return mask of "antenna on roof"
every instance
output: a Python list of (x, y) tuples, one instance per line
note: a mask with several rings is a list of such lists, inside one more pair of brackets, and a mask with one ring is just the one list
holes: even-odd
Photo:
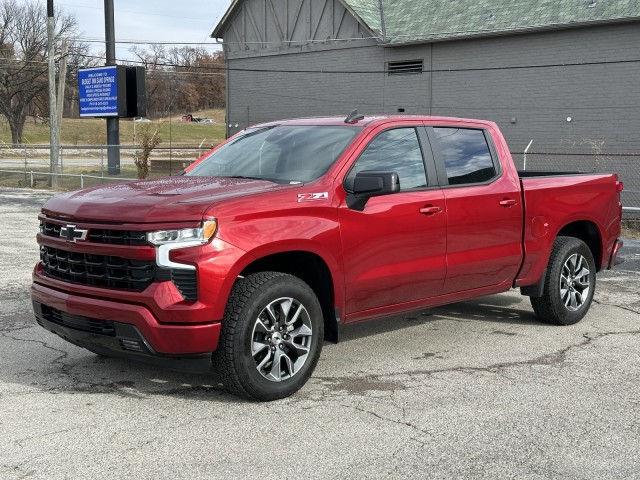
[(344, 123), (350, 124), (354, 124), (361, 120), (362, 120), (366, 117), (363, 115), (358, 113), (357, 109), (352, 111), (351, 111), (344, 121)]

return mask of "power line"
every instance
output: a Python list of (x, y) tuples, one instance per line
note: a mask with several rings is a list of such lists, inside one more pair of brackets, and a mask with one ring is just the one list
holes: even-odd
[[(208, 42), (193, 42), (171, 41), (138, 40), (132, 39), (126, 39), (122, 40), (117, 40), (115, 44), (134, 45), (152, 45), (150, 44), (159, 45), (194, 45), (216, 47), (219, 49), (223, 44)], [(104, 44), (104, 40), (97, 37), (86, 37), (78, 36), (73, 38), (76, 40), (87, 43), (93, 43)]]
[[(352, 104), (364, 107), (389, 107), (387, 103), (380, 102), (360, 101), (352, 97), (342, 98), (335, 96), (328, 98), (299, 96), (263, 90), (255, 90), (238, 88), (234, 88), (234, 92), (239, 92), (245, 94), (254, 94), (260, 96), (264, 96), (296, 100), (310, 101), (316, 104), (335, 104), (339, 105)], [(543, 112), (554, 111), (565, 112), (569, 110), (589, 110), (593, 111), (612, 110), (637, 110), (637, 106), (632, 105), (620, 106), (622, 105), (592, 106), (585, 106), (541, 107), (533, 105), (518, 104), (517, 109), (526, 109), (527, 112)], [(502, 111), (512, 113), (516, 107), (511, 106), (498, 107), (494, 105), (488, 107), (464, 107), (470, 111)], [(437, 108), (443, 110), (450, 108), (450, 105), (433, 105), (433, 108)], [(429, 107), (425, 104), (424, 109)]]
[[(155, 13), (147, 11), (137, 11), (116, 9), (114, 10), (118, 13), (128, 13), (149, 16), (153, 16), (170, 18), (192, 20), (196, 20), (200, 21), (203, 19), (200, 17), (186, 17)], [(69, 4), (71, 3), (61, 2), (60, 5), (69, 6), (79, 8), (91, 9), (96, 10), (103, 11), (103, 7), (94, 7), (85, 5)]]
[[(496, 67), (469, 67), (437, 69), (423, 69), (420, 73), (453, 73), (483, 71), (497, 71), (527, 69), (560, 68), (573, 67), (640, 63), (640, 59), (629, 59), (627, 60), (611, 60), (584, 62), (574, 62), (539, 64), (516, 65)], [(218, 67), (214, 66), (202, 66), (196, 65), (192, 66), (167, 63), (154, 63), (154, 66), (181, 68), (203, 69), (258, 73), (288, 73), (311, 74), (388, 74), (387, 70), (342, 70), (320, 69), (295, 69), (245, 68), (222, 66)], [(124, 60), (118, 59), (117, 62), (134, 63), (144, 65), (151, 63), (137, 60)], [(102, 57), (80, 54), (81, 57), (90, 58), (101, 59)]]
[[(138, 60), (117, 59), (118, 62), (125, 64), (132, 64), (147, 65), (151, 63), (156, 67), (174, 68), (226, 72), (227, 70), (233, 72), (267, 73), (323, 74), (328, 75), (337, 74), (344, 75), (355, 74), (359, 75), (370, 74), (388, 74), (387, 70), (338, 70), (316, 69), (286, 69), (229, 67), (227, 66), (185, 65), (163, 62), (153, 62)], [(610, 60), (583, 62), (574, 62), (539, 64), (515, 65), (488, 67), (470, 67), (435, 69), (423, 69), (421, 73), (454, 73), (488, 71), (503, 71), (529, 69), (565, 68), (572, 67), (622, 65), (640, 63), (640, 59), (629, 59), (625, 60)], [(8, 62), (45, 64), (44, 61), (13, 59), (5, 58), (0, 60)], [(76, 54), (77, 57), (104, 60), (102, 56), (82, 54)], [(81, 64), (74, 64), (75, 67), (82, 68)]]

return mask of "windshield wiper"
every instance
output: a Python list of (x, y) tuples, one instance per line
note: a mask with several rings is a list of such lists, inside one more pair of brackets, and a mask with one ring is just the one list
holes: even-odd
[(244, 179), (263, 180), (268, 180), (268, 179), (261, 177), (249, 176), (237, 175), (234, 175), (230, 176), (225, 176), (224, 178)]
[(291, 182), (286, 179), (271, 178), (265, 177), (251, 176), (235, 175), (227, 176), (221, 177), (222, 178), (244, 179), (257, 180), (265, 181), (277, 184), (288, 184)]

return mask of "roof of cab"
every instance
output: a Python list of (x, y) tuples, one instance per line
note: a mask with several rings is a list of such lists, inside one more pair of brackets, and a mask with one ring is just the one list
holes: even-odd
[(464, 118), (421, 115), (365, 115), (363, 119), (353, 123), (345, 123), (346, 116), (309, 117), (279, 120), (253, 125), (250, 128), (278, 125), (339, 126), (358, 126), (365, 127), (376, 126), (380, 124), (395, 122), (400, 123), (410, 123), (414, 122), (419, 123), (425, 122), (431, 124), (479, 124), (488, 126), (494, 124), (494, 122), (483, 120)]

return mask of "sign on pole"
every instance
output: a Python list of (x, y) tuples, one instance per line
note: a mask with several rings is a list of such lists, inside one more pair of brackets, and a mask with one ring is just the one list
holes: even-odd
[(126, 85), (125, 74), (124, 70), (118, 66), (106, 66), (79, 70), (78, 74), (79, 92), (79, 108), (81, 117), (113, 117), (126, 116), (126, 92), (124, 95)]
[(128, 118), (146, 115), (145, 71), (143, 67), (133, 67), (118, 65), (99, 67), (78, 70), (79, 108), (81, 117), (113, 117)]

